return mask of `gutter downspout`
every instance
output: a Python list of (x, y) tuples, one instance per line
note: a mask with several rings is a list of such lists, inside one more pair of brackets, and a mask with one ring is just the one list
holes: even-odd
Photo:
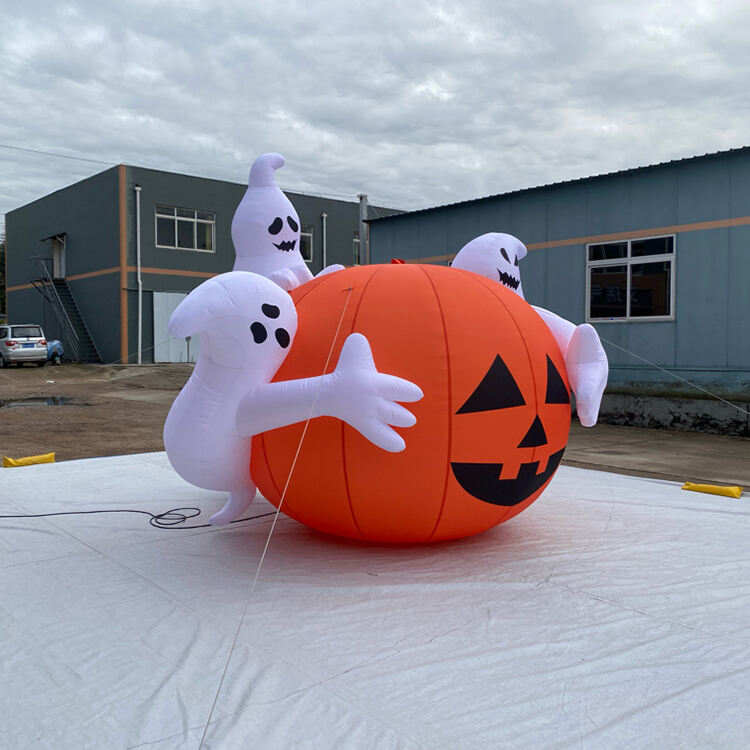
[(368, 227), (366, 221), (368, 217), (368, 198), (367, 194), (362, 193), (357, 196), (359, 200), (359, 235), (360, 241), (359, 248), (360, 256), (359, 260), (360, 264), (369, 265), (370, 261)]
[(139, 184), (134, 186), (136, 202), (136, 257), (138, 294), (137, 299), (137, 364), (142, 364), (142, 288), (141, 265), (141, 237), (140, 204), (140, 198), (141, 188)]
[(322, 268), (325, 269), (327, 265), (327, 215), (324, 211), (321, 215), (322, 223)]

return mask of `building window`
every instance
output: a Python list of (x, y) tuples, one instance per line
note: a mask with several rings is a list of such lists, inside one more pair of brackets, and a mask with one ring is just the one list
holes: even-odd
[(355, 230), (353, 237), (353, 265), (360, 265), (360, 245), (359, 232)]
[(215, 212), (158, 205), (155, 210), (156, 224), (156, 246), (161, 247), (207, 252), (213, 252), (215, 247)]
[(666, 236), (587, 245), (587, 289), (588, 293), (587, 320), (657, 320), (672, 319), (674, 315), (674, 276), (675, 236)]
[(303, 258), (307, 263), (312, 263), (313, 259), (313, 226), (308, 224), (303, 224), (301, 228), (300, 239), (300, 251)]

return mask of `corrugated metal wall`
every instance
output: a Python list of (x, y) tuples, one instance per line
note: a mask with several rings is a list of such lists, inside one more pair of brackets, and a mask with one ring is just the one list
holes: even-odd
[[(611, 366), (611, 384), (657, 384), (678, 382), (617, 348), (614, 344), (696, 382), (713, 385), (726, 393), (750, 391), (750, 148), (505, 195), (378, 220), (370, 224), (372, 262), (388, 262), (391, 257), (446, 262), (438, 257), (455, 253), (469, 240), (488, 231), (512, 233), (531, 247), (528, 257), (520, 263), (526, 299), (579, 324), (586, 318), (586, 242), (603, 235), (653, 230), (653, 234), (672, 233), (676, 234), (675, 285), (675, 321), (602, 322), (595, 324), (600, 336), (613, 344), (606, 346)], [(699, 226), (711, 221), (734, 226)]]

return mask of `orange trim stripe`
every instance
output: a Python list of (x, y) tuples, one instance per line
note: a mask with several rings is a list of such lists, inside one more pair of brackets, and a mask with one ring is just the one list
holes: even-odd
[[(735, 218), (668, 226), (637, 230), (624, 231), (613, 233), (572, 238), (528, 244), (526, 249), (531, 250), (579, 245), (598, 242), (604, 242), (680, 233), (750, 225), (750, 217), (739, 217)], [(427, 263), (451, 261), (457, 253), (452, 253), (405, 260), (408, 263)]]
[(95, 271), (72, 275), (66, 277), (66, 281), (77, 280), (111, 274), (116, 273), (120, 271), (120, 266), (103, 269)]
[[(146, 274), (166, 275), (190, 277), (211, 278), (219, 274), (217, 273), (209, 272), (191, 271), (166, 269), (147, 267), (141, 267), (141, 273)], [(134, 266), (127, 266), (126, 271), (136, 273), (138, 268)]]
[(119, 164), (118, 169), (119, 218), (120, 281), (121, 285), (120, 296), (120, 361), (125, 365), (128, 361), (128, 314), (127, 291), (127, 217), (126, 194), (126, 168), (124, 164)]
[(624, 239), (635, 239), (646, 237), (695, 231), (703, 231), (713, 229), (750, 225), (750, 217), (741, 217), (737, 218), (667, 226), (648, 229), (621, 232), (538, 243), (527, 245), (528, 250), (602, 242)]
[[(164, 275), (168, 275), (178, 277), (203, 278), (211, 278), (220, 274), (211, 272), (190, 271), (147, 267), (142, 267), (141, 272), (145, 274)], [(79, 274), (71, 275), (66, 277), (66, 281), (71, 281), (119, 273), (123, 270), (120, 266)], [(6, 288), (8, 292), (34, 288), (32, 284), (24, 284)], [(137, 273), (137, 267), (133, 266), (124, 266), (125, 273)], [(127, 289), (127, 279), (124, 284)]]

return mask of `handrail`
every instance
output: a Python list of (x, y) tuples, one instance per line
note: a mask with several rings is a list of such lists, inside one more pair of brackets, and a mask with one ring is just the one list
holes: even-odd
[(39, 263), (42, 274), (42, 279), (44, 283), (49, 285), (54, 295), (55, 301), (51, 301), (58, 314), (58, 318), (63, 325), (75, 351), (77, 360), (80, 356), (79, 345), (80, 347), (79, 337), (67, 313), (50, 274), (44, 258), (40, 258)]

